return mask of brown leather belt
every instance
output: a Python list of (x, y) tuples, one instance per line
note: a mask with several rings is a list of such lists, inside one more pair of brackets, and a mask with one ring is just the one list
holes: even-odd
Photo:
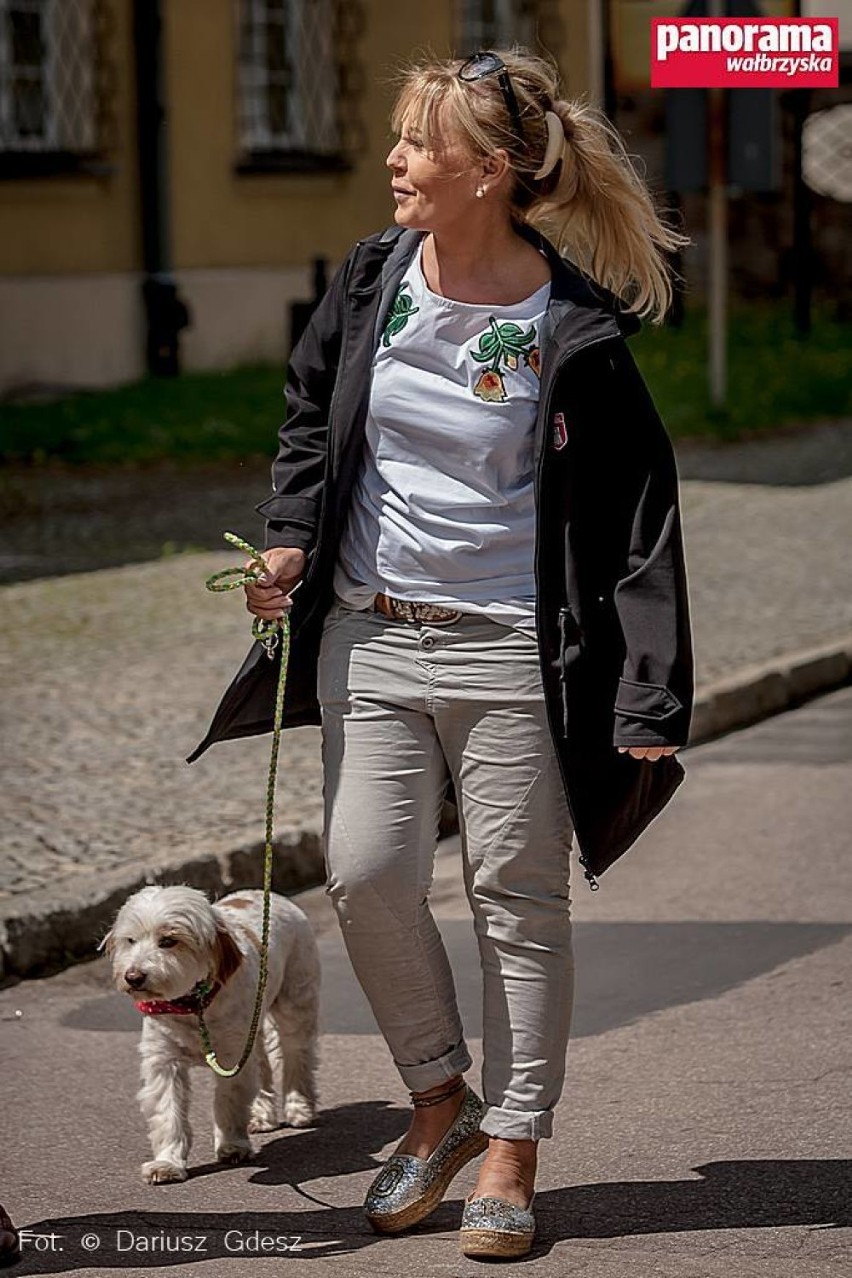
[(431, 603), (420, 603), (396, 599), (383, 593), (377, 593), (373, 604), (374, 610), (396, 620), (425, 622), (434, 625), (446, 625), (458, 620), (463, 616), (462, 612)]

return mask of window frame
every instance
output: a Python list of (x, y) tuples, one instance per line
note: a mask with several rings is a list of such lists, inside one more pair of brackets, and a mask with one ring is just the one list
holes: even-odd
[[(307, 64), (300, 54), (305, 32), (305, 19), (298, 10), (311, 0), (236, 0), (237, 46), (236, 86), (238, 113), (238, 157), (234, 165), (237, 173), (346, 171), (353, 167), (344, 150), (339, 112), (341, 96), (335, 47), (337, 41), (336, 0), (321, 0), (328, 8), (328, 44), (324, 54), (327, 70)], [(281, 27), (287, 28), (293, 51), (288, 61), (293, 70), (287, 105), (290, 128), (276, 131), (269, 124), (268, 99), (265, 119), (251, 119), (253, 100), (264, 94), (275, 81), (270, 78), (267, 36), (270, 4), (285, 14)], [(334, 78), (326, 125), (331, 135), (327, 146), (310, 138), (310, 124), (305, 106), (305, 95), (312, 80)], [(248, 45), (250, 61), (244, 56)], [(286, 75), (282, 74), (282, 81), (286, 86)]]
[[(485, 31), (487, 23), (481, 12), (483, 6), (480, 0), (458, 0), (457, 26), (460, 52), (468, 54), (480, 49), (495, 48), (504, 48), (516, 42), (532, 47), (536, 44), (537, 11), (535, 3), (530, 0), (494, 0), (494, 7), (503, 12), (497, 16), (495, 24), (496, 30), (493, 36), (486, 35)], [(517, 28), (509, 36), (506, 32), (507, 24)], [(521, 30), (522, 23), (527, 25), (527, 31)], [(478, 16), (473, 13), (477, 9), (481, 11)]]
[[(61, 141), (62, 128), (58, 86), (61, 68), (61, 42), (58, 35), (59, 9), (60, 0), (0, 0), (0, 178), (30, 178), (73, 175), (79, 174), (100, 177), (111, 175), (115, 168), (104, 161), (97, 145), (68, 146)], [(24, 136), (14, 127), (14, 83), (17, 78), (8, 36), (8, 17), (14, 11), (34, 13), (40, 17), (40, 39), (44, 50), (39, 69), (43, 87), (44, 128), (40, 135)], [(91, 58), (91, 114), (87, 126), (93, 134), (97, 132), (96, 79), (98, 53), (95, 42), (85, 45)], [(89, 18), (94, 30), (96, 16), (96, 0), (86, 0), (91, 6)], [(22, 63), (20, 70), (31, 69)]]

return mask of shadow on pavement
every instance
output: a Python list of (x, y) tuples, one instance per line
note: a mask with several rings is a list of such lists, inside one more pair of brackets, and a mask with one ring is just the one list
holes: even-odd
[(775, 766), (780, 764), (801, 765), (813, 767), (852, 763), (852, 686), (847, 686), (810, 702), (796, 710), (795, 731), (791, 731), (791, 721), (788, 715), (780, 714), (703, 744), (698, 751), (690, 751), (688, 757), (690, 767), (698, 776), (698, 770), (719, 765), (726, 767), (756, 764)]
[[(535, 1203), (539, 1235), (531, 1258), (544, 1255), (559, 1241), (673, 1233), (801, 1226), (839, 1228), (852, 1224), (848, 1187), (852, 1168), (850, 1160), (749, 1160), (717, 1162), (695, 1166), (696, 1177), (675, 1181), (629, 1181), (571, 1186), (537, 1193)], [(125, 1268), (140, 1271), (154, 1267), (190, 1264), (217, 1257), (286, 1256), (288, 1260), (324, 1259), (355, 1252), (377, 1241), (358, 1206), (299, 1211), (214, 1213), (150, 1211), (53, 1218), (31, 1223), (16, 1274), (60, 1273), (79, 1268)], [(462, 1201), (451, 1200), (444, 1203), (415, 1233), (426, 1235), (457, 1229)], [(55, 1238), (51, 1248), (32, 1235)], [(336, 1152), (342, 1147), (338, 1126)], [(262, 1239), (270, 1240), (270, 1246), (261, 1250)]]
[[(784, 964), (838, 941), (852, 931), (852, 924), (749, 921), (743, 922), (685, 922), (647, 922), (575, 923), (573, 932), (576, 969), (575, 1007), (571, 1033), (572, 1039), (597, 1035), (636, 1022), (652, 1013), (718, 996)], [(324, 978), (321, 1025), (325, 1031), (343, 1034), (377, 1033), (372, 1013), (351, 972), (341, 941), (332, 934), (320, 941)], [(467, 1037), (478, 1038), (482, 1034), (480, 966), (472, 922), (465, 919), (438, 919), (454, 974), (459, 1006)]]
[[(791, 961), (841, 940), (852, 930), (852, 923), (740, 922), (575, 923), (573, 932), (577, 977), (572, 1039), (604, 1033), (664, 1009), (714, 997)], [(356, 981), (339, 935), (332, 933), (320, 939), (323, 976), (320, 1029), (326, 1033), (361, 1035), (378, 1033), (371, 1010)], [(438, 919), (454, 973), (460, 1010), (468, 1038), (481, 1037), (481, 981), (478, 953), (471, 920)], [(141, 1021), (129, 1001), (116, 993), (83, 1002), (63, 1016), (61, 1024), (78, 1030), (137, 1032)]]
[(263, 522), (253, 508), (270, 490), (269, 461), (251, 458), (247, 462), (190, 467), (171, 464), (134, 468), (51, 466), (42, 468), (0, 467), (0, 521), (5, 531), (0, 559), (0, 583), (50, 577), (156, 560), (187, 550), (223, 550), (222, 533), (229, 528), (255, 543), (263, 541)]
[[(382, 1160), (379, 1152), (388, 1144), (401, 1138), (409, 1123), (410, 1113), (386, 1101), (365, 1101), (320, 1110), (320, 1122), (308, 1131), (282, 1128), (280, 1134), (266, 1141), (254, 1157), (250, 1184), (299, 1186), (320, 1178), (378, 1170)], [(194, 1168), (190, 1174), (191, 1178), (210, 1172), (221, 1172), (221, 1167), (214, 1163), (204, 1168)]]
[(829, 483), (852, 476), (852, 421), (839, 421), (779, 431), (769, 438), (707, 445), (691, 441), (678, 441), (676, 445), (679, 474), (682, 479), (716, 482), (800, 487)]

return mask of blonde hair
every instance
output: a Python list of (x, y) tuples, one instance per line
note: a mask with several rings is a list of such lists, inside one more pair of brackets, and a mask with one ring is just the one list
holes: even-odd
[[(419, 133), (427, 150), (450, 128), (473, 158), (483, 157), (505, 148), (514, 179), (509, 197), (510, 216), (538, 228), (591, 279), (614, 293), (631, 310), (660, 324), (672, 300), (670, 269), (664, 255), (687, 246), (689, 239), (665, 223), (657, 213), (650, 193), (627, 153), (620, 135), (603, 114), (585, 101), (560, 99), (558, 71), (548, 61), (517, 46), (509, 50), (495, 50), (505, 64), (518, 103), (524, 138), (517, 137), (496, 73), (471, 82), (457, 78), (464, 59), (419, 62), (404, 69), (392, 117), (393, 128), (400, 133), (403, 124)], [(552, 111), (561, 121), (565, 139), (562, 154), (553, 171), (539, 181), (533, 177), (544, 159), (548, 136), (545, 111)]]

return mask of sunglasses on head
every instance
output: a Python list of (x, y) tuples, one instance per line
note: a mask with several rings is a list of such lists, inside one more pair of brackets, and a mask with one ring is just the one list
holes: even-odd
[(505, 63), (496, 53), (489, 51), (477, 51), (466, 60), (458, 71), (458, 78), (465, 82), (477, 81), (495, 73), (517, 136), (521, 142), (525, 142), (519, 107)]

